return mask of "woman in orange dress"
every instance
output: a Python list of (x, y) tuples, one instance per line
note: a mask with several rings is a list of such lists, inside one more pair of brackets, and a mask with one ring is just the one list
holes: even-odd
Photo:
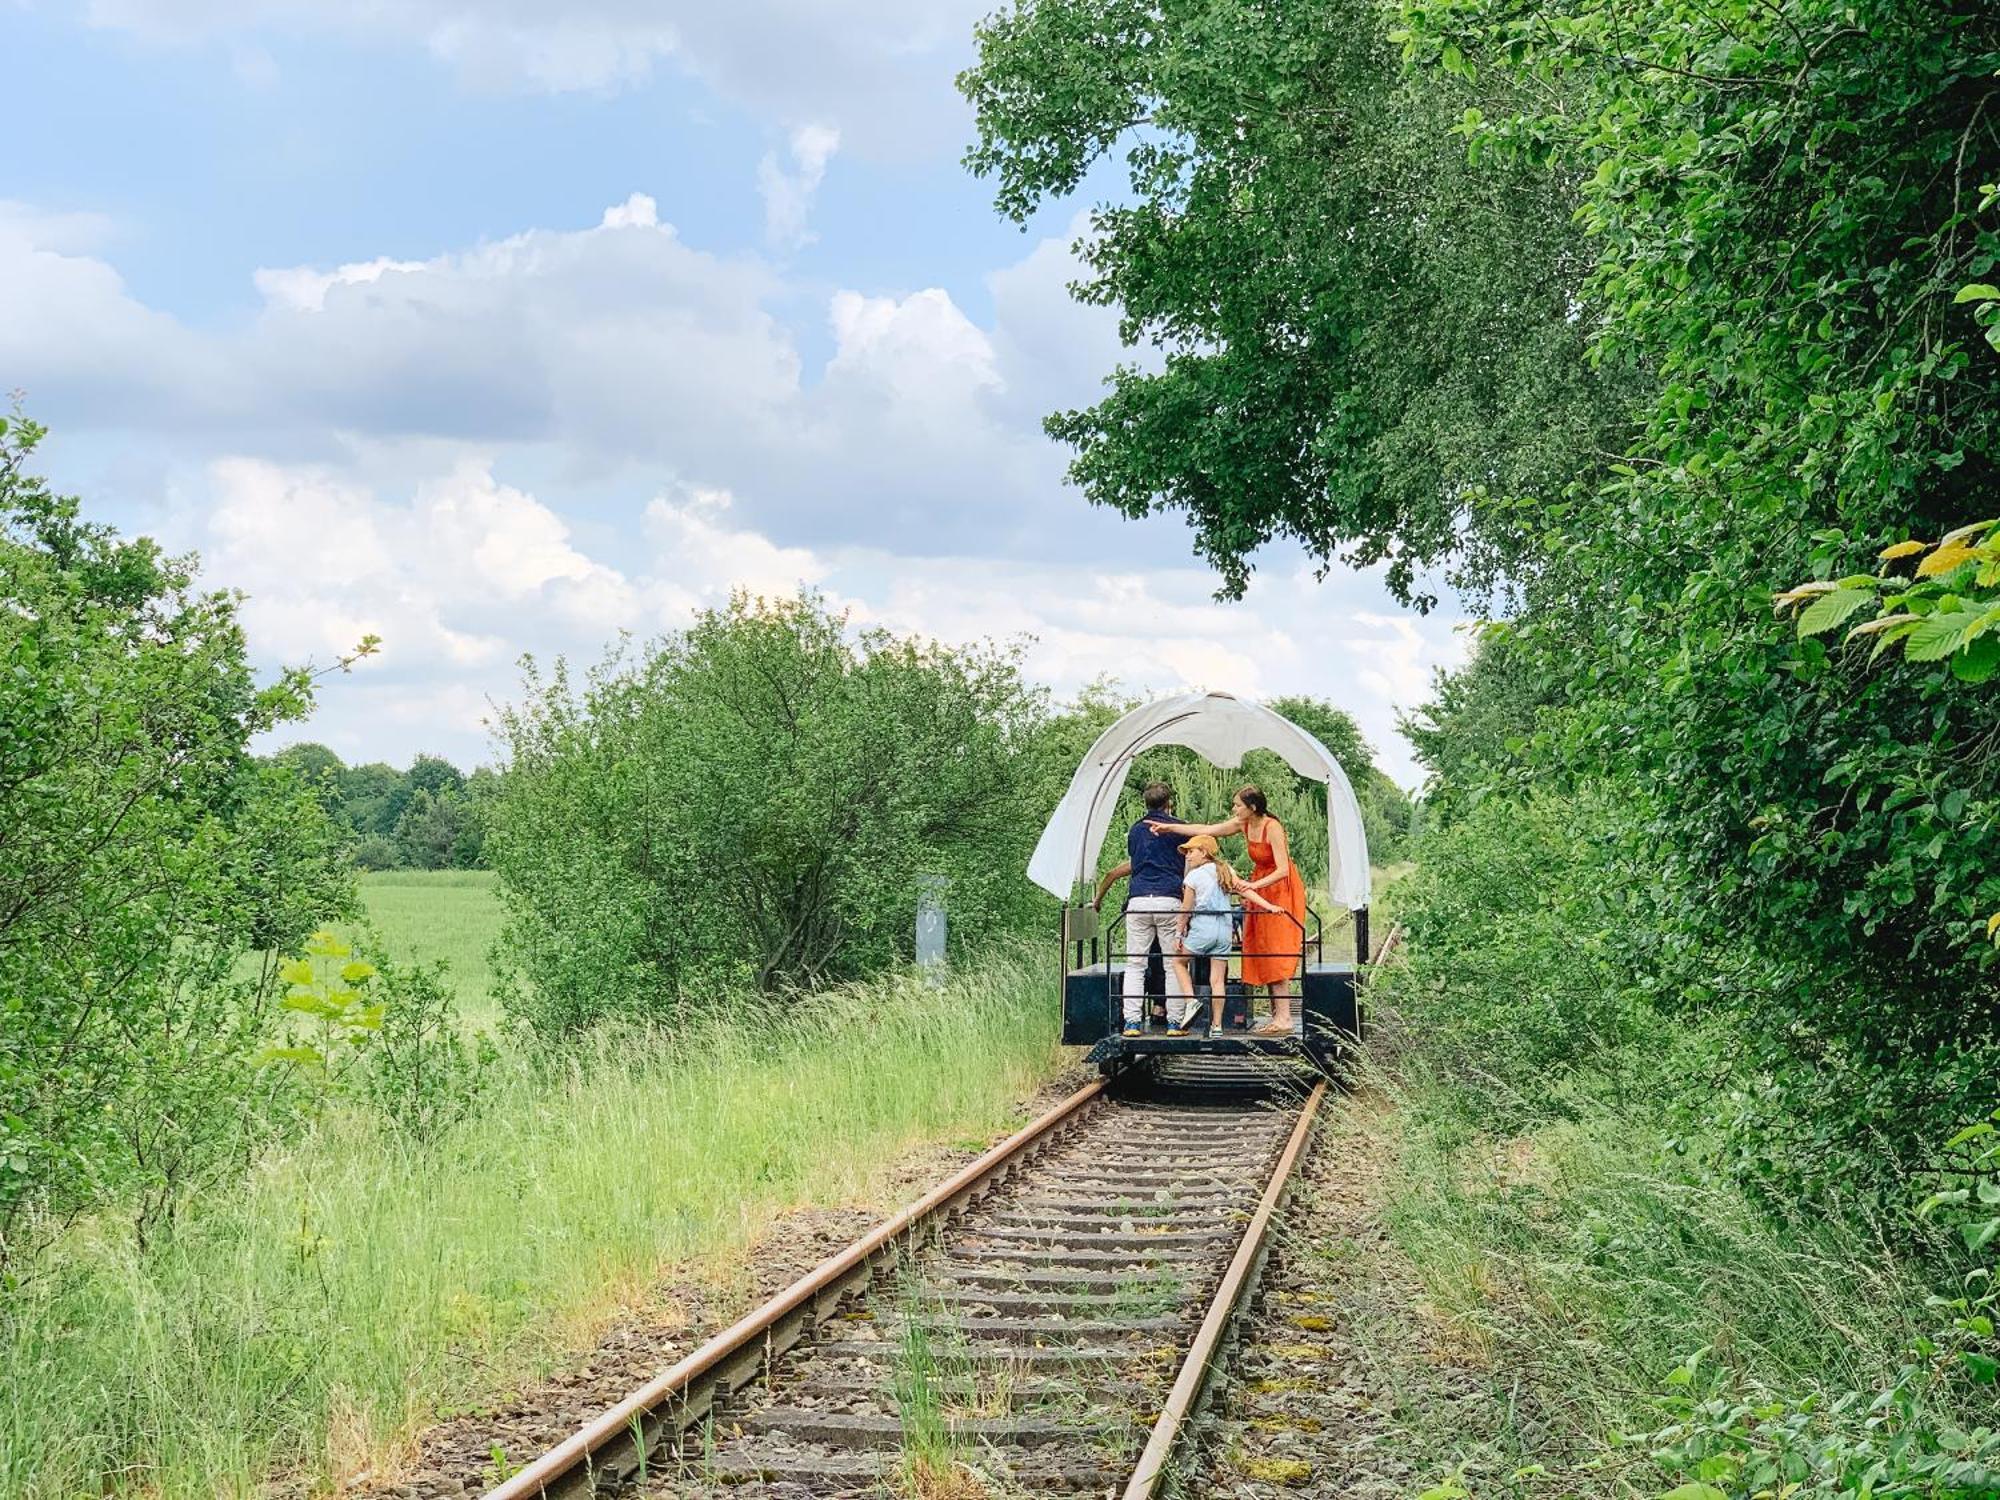
[(1270, 1021), (1253, 1029), (1255, 1035), (1285, 1035), (1293, 1030), (1292, 985), (1299, 971), (1305, 945), (1306, 897), (1304, 882), (1290, 857), (1287, 834), (1280, 821), (1269, 815), (1265, 796), (1257, 785), (1245, 785), (1234, 796), (1229, 821), (1210, 825), (1156, 824), (1161, 831), (1187, 837), (1204, 834), (1216, 837), (1241, 835), (1246, 841), (1252, 868), (1250, 879), (1238, 882), (1238, 889), (1255, 892), (1279, 911), (1246, 910), (1242, 936), (1242, 979), (1246, 986), (1268, 986), (1273, 1004)]

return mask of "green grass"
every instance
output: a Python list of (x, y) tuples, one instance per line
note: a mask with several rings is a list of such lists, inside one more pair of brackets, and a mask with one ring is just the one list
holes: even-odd
[(473, 1026), (489, 1026), (499, 1018), (492, 996), (493, 974), (490, 955), (502, 932), (503, 914), (492, 871), (398, 871), (363, 873), (358, 882), (365, 911), (390, 957), (427, 962), (444, 959), (448, 964), (462, 1017)]
[(602, 1318), (678, 1262), (740, 1271), (742, 1247), (783, 1207), (873, 1195), (882, 1166), (913, 1143), (993, 1136), (1018, 1119), (1028, 1093), (1059, 1066), (1051, 988), (1039, 954), (1000, 958), (935, 990), (903, 977), (776, 1009), (765, 1025), (712, 1026), (670, 1044), (631, 1036), (551, 1074), (514, 1059), (483, 1114), (428, 1151), (401, 1144), (370, 1119), (347, 1115), (257, 1165), (246, 1181), (192, 1203), (174, 1234), (141, 1251), (117, 1222), (81, 1227), (62, 1248), (61, 1273), (21, 1287), (0, 1320), (0, 1496), (60, 1500), (82, 1493), (179, 1497), (252, 1496), (272, 1474), (301, 1473), (321, 1485), (370, 1463), (433, 1413), (482, 1404), (532, 1378), (590, 1336)]
[[(1836, 1393), (1883, 1388), (1913, 1338), (1936, 1324), (1919, 1278), (1862, 1225), (1813, 1212), (1779, 1217), (1701, 1160), (1666, 1148), (1658, 1125), (1596, 1106), (1504, 1140), (1467, 1132), (1421, 1098), (1405, 1099), (1398, 1116), (1402, 1134), (1386, 1219), (1393, 1244), (1418, 1274), (1434, 1319), (1431, 1356), (1468, 1372), (1438, 1400), (1409, 1391), (1404, 1439), (1417, 1470), (1433, 1480), (1458, 1471), (1475, 1496), (1621, 1496), (1649, 1500), (1674, 1481), (1652, 1463), (1646, 1444), (1616, 1445), (1612, 1435), (1660, 1429), (1672, 1371), (1699, 1351), (1705, 1380), (1743, 1400), (1755, 1392)], [(1423, 1341), (1392, 1330), (1379, 1357), (1392, 1368)]]

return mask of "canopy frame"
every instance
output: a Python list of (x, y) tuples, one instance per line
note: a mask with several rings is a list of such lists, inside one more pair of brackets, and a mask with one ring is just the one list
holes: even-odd
[(1092, 877), (1119, 795), (1133, 761), (1146, 750), (1163, 745), (1182, 745), (1224, 770), (1239, 766), (1248, 750), (1261, 749), (1279, 754), (1296, 773), (1326, 784), (1328, 828), (1328, 894), (1336, 904), (1365, 911), (1371, 894), (1370, 866), (1359, 806), (1345, 771), (1324, 744), (1306, 730), (1260, 704), (1225, 693), (1213, 692), (1165, 698), (1133, 709), (1109, 726), (1087, 752), (1042, 834), (1027, 869), (1031, 880), (1065, 902)]

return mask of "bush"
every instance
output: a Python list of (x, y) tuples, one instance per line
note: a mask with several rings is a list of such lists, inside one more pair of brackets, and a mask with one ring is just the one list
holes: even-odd
[(402, 851), (395, 841), (379, 835), (369, 835), (354, 845), (350, 855), (353, 864), (358, 870), (375, 871), (398, 868), (402, 865)]
[(743, 598), (636, 652), (616, 651), (577, 687), (562, 663), (544, 678), (530, 666), (528, 703), (500, 714), (511, 763), (490, 804), (486, 856), (499, 875), (510, 922), (500, 955), (504, 1003), (543, 1033), (575, 1029), (609, 1014), (667, 1017), (733, 985), (768, 992), (874, 973), (911, 954), (919, 877), (945, 875), (955, 947), (1019, 928), (1048, 906), (1020, 877), (1040, 822), (1042, 700), (1022, 683), (1012, 656), (929, 645), (872, 632), (850, 639), (845, 620), (811, 597), (772, 603)]
[(469, 1038), (464, 1034), (443, 964), (403, 964), (381, 959), (374, 993), (383, 1002), (383, 1020), (362, 1076), (361, 1094), (392, 1124), (417, 1141), (432, 1141), (476, 1111), (493, 1080), (499, 1053), (486, 1035)]
[(291, 948), (318, 922), (351, 909), (354, 892), (317, 787), (292, 768), (259, 762), (248, 751), (253, 738), (310, 711), (310, 676), (295, 670), (260, 688), (249, 667), (234, 594), (198, 590), (193, 560), (165, 558), (150, 539), (124, 540), (22, 470), (41, 429), (0, 420), (0, 965), (0, 1262), (29, 1253), (65, 1223), (111, 1202), (129, 1203), (142, 1232), (159, 1220), (189, 1181), (217, 1162), (241, 1161), (259, 1127), (259, 1090), (249, 1062), (277, 1007), (276, 952)]
[(1398, 908), (1408, 936), (1407, 962), (1388, 971), (1380, 999), (1398, 1014), (1415, 1064), (1450, 1082), (1463, 1108), (1501, 1124), (1566, 1110), (1579, 1069), (1597, 1069), (1586, 1081), (1591, 1088), (1636, 1060), (1622, 1055), (1656, 1020), (1630, 969), (1632, 926), (1626, 868), (1603, 793), (1586, 789), (1510, 802), (1492, 799), (1423, 835), (1417, 869), (1397, 884)]

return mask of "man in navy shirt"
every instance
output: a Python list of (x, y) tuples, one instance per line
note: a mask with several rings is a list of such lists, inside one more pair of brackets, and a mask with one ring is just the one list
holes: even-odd
[[(1110, 885), (1120, 878), (1131, 877), (1125, 911), (1127, 958), (1122, 988), (1124, 1031), (1129, 1037), (1142, 1034), (1144, 972), (1150, 947), (1157, 938), (1164, 958), (1178, 951), (1178, 927), (1185, 863), (1179, 851), (1180, 835), (1160, 833), (1155, 825), (1172, 819), (1173, 791), (1165, 782), (1154, 781), (1144, 787), (1145, 815), (1131, 826), (1127, 835), (1128, 858), (1101, 877), (1092, 905), (1100, 907)], [(1169, 1016), (1184, 1015), (1193, 1007), (1193, 997), (1176, 991), (1180, 975), (1168, 964)]]

